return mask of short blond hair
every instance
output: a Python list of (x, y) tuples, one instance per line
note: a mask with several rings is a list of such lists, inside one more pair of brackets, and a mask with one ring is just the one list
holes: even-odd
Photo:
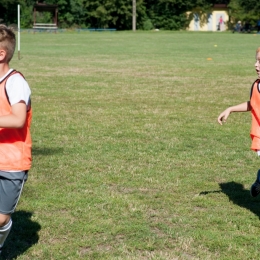
[(16, 44), (16, 37), (14, 31), (10, 28), (3, 24), (0, 24), (0, 49), (4, 49), (6, 52), (6, 61), (9, 62), (12, 58), (15, 50)]
[(259, 46), (256, 50), (256, 53), (259, 53), (260, 52), (260, 48)]

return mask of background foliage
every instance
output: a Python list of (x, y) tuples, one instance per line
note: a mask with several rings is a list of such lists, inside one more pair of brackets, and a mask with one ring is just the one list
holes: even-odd
[[(155, 28), (170, 30), (174, 30), (185, 29), (189, 21), (185, 13), (199, 7), (205, 12), (209, 11), (213, 4), (228, 4), (230, 9), (230, 13), (233, 22), (247, 19), (252, 23), (256, 23), (260, 3), (253, 0), (244, 1), (240, 0), (150, 0), (136, 0), (137, 4), (137, 29), (149, 30)], [(46, 0), (45, 2), (49, 4), (58, 4), (59, 8), (59, 28), (75, 27), (87, 28), (115, 28), (118, 30), (128, 30), (132, 28), (132, 0)], [(17, 4), (21, 4), (21, 24), (22, 28), (31, 28), (33, 21), (33, 6), (36, 0), (1, 0), (0, 5), (0, 20), (6, 24), (17, 24)], [(51, 19), (50, 14), (37, 14), (37, 22), (50, 22)]]
[(260, 17), (259, 12), (260, 4), (258, 1), (250, 0), (246, 1), (240, 0), (231, 0), (229, 4), (229, 8), (230, 16), (232, 17), (233, 21), (237, 21), (239, 20), (244, 21), (248, 21), (251, 25), (255, 26), (257, 21)]

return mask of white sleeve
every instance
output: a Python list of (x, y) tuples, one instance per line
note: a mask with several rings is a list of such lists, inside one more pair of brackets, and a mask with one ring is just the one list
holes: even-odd
[(28, 84), (24, 78), (19, 74), (15, 74), (11, 76), (10, 76), (7, 81), (6, 84), (6, 90), (9, 100), (11, 106), (21, 101), (22, 99), (27, 105), (30, 103), (30, 99), (31, 91)]

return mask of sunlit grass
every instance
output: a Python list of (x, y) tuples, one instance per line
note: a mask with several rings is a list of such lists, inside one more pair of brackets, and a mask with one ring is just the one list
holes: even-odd
[(227, 33), (126, 32), (112, 33), (85, 33), (35, 34), (21, 33), (21, 61), (14, 57), (11, 66), (23, 72), (31, 87), (34, 113), (32, 129), (33, 141), (33, 166), (14, 218), (14, 227), (2, 255), (9, 259), (98, 259), (257, 259), (259, 244), (258, 237), (260, 209), (259, 200), (250, 198), (249, 191), (259, 165), (258, 158), (250, 149), (250, 114), (232, 114), (227, 124), (219, 127), (216, 120), (219, 113), (228, 106), (248, 100), (251, 86), (256, 77), (254, 70), (255, 51), (259, 43), (259, 35), (243, 35)]

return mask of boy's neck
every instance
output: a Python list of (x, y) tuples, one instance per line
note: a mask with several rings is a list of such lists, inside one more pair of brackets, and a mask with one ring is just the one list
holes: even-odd
[(2, 78), (9, 70), (10, 69), (9, 64), (5, 63), (0, 63), (0, 78)]

